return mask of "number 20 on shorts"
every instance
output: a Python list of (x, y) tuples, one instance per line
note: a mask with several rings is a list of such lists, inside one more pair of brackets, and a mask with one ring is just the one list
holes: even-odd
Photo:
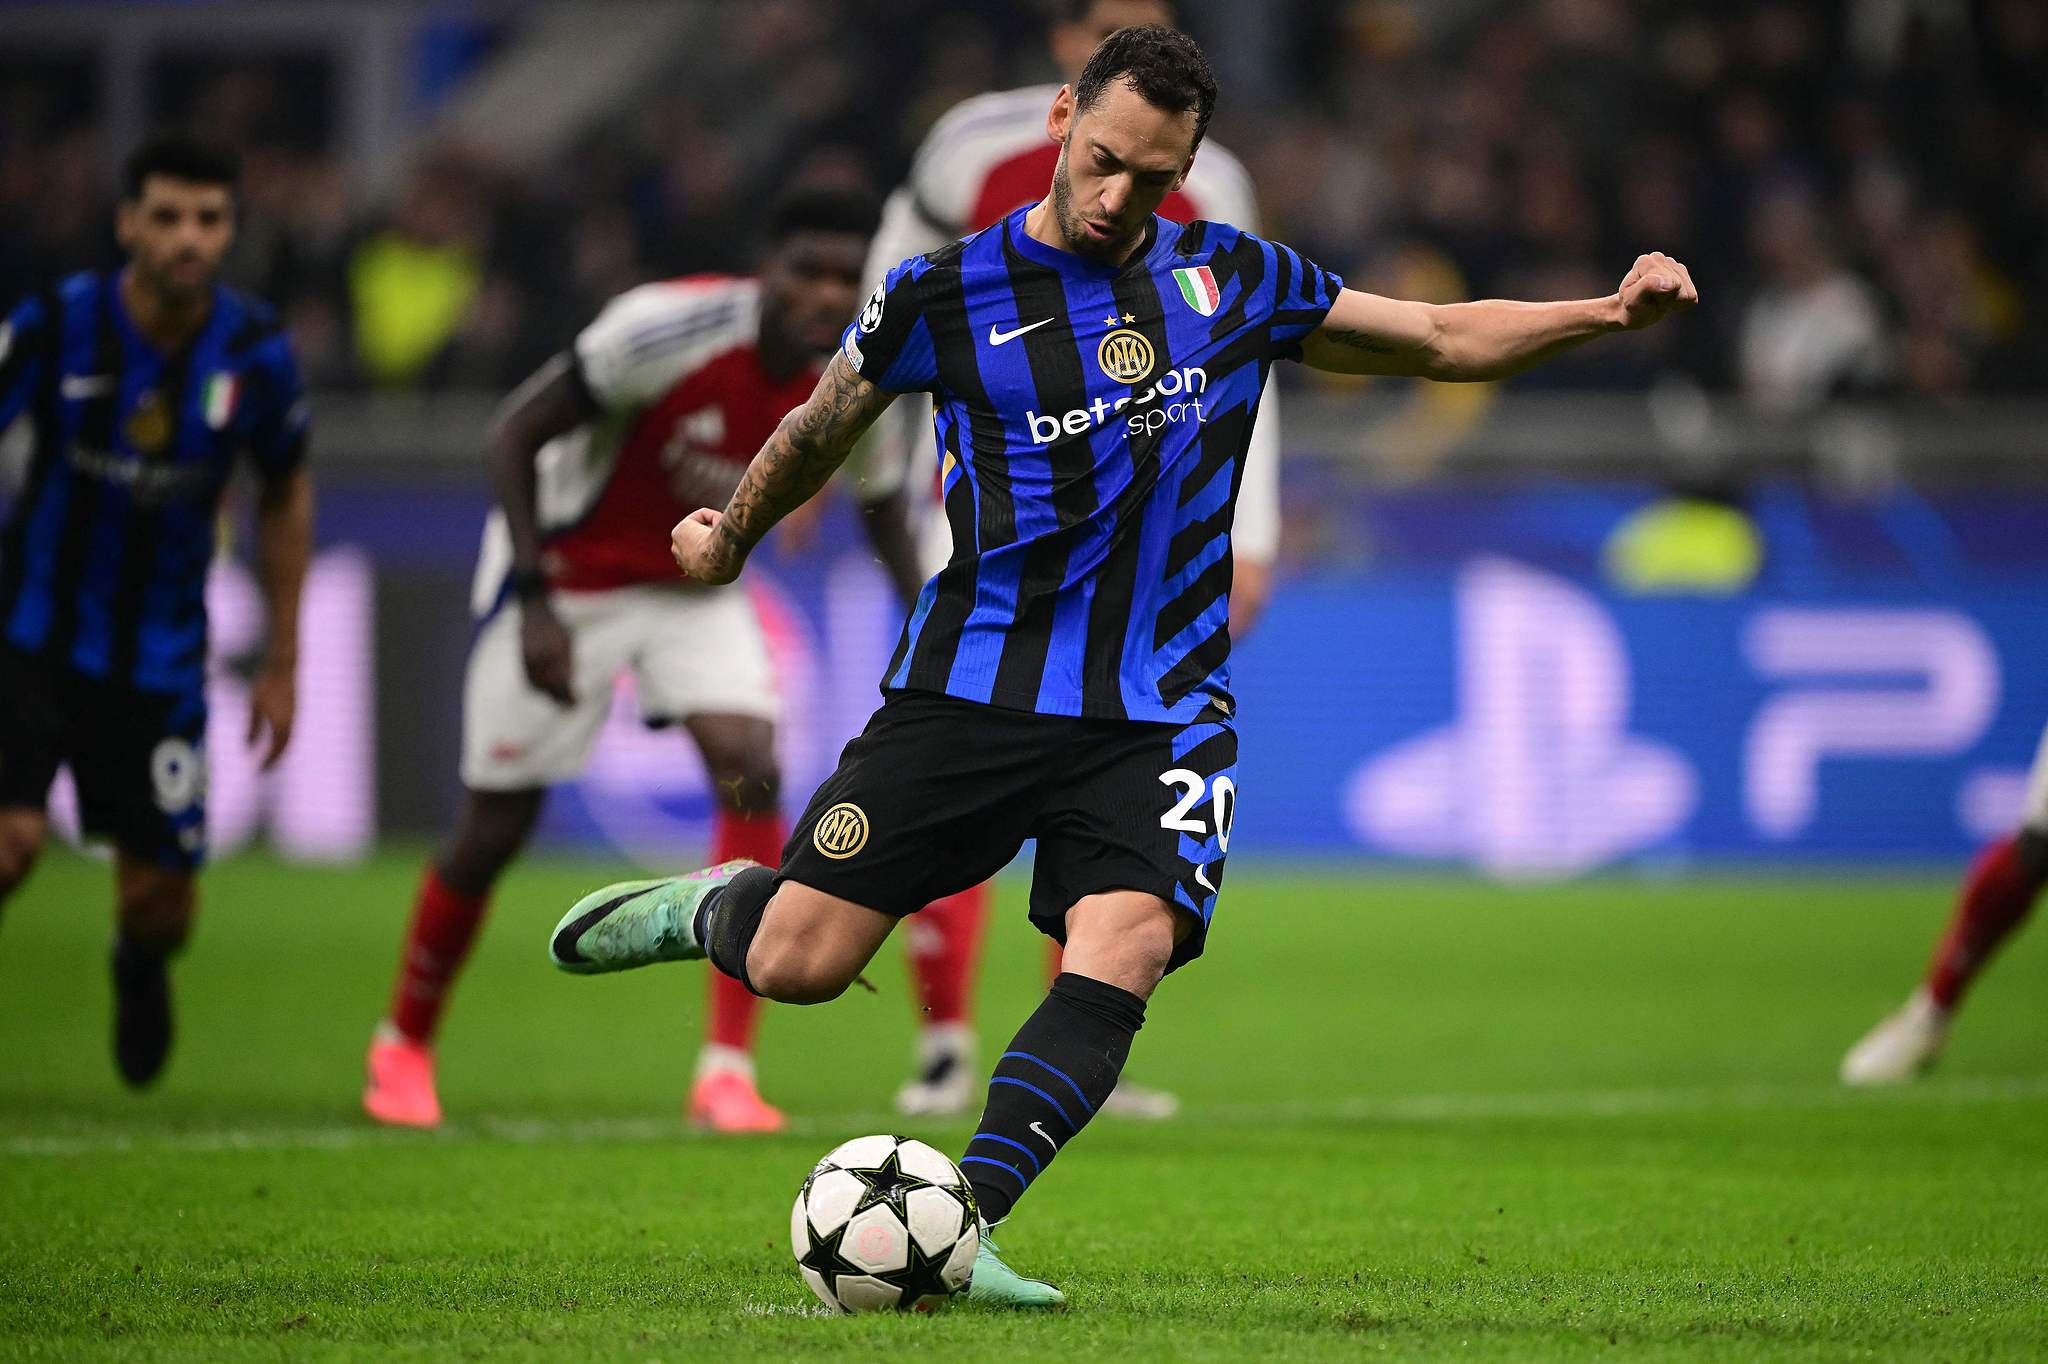
[(1227, 853), (1234, 819), (1236, 790), (1233, 778), (1221, 774), (1211, 782), (1198, 772), (1185, 768), (1174, 768), (1160, 774), (1158, 779), (1162, 784), (1180, 788), (1179, 800), (1158, 820), (1160, 827), (1207, 838), (1212, 831), (1203, 820), (1191, 817), (1191, 811), (1202, 802), (1205, 790), (1209, 793), (1216, 823), (1215, 834), (1220, 851)]

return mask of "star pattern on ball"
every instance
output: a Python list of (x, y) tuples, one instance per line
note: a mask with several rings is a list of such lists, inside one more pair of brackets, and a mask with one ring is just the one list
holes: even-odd
[(804, 1255), (798, 1258), (799, 1265), (812, 1270), (820, 1275), (836, 1299), (839, 1275), (854, 1272), (839, 1252), (848, 1226), (843, 1224), (828, 1235), (818, 1233), (815, 1227), (811, 1228), (810, 1243)]
[[(850, 1215), (828, 1234), (811, 1226), (809, 1244), (797, 1264), (818, 1274), (836, 1300), (842, 1276), (875, 1277), (898, 1288), (900, 1308), (914, 1308), (921, 1300), (945, 1298), (951, 1292), (943, 1277), (956, 1241), (950, 1239), (942, 1254), (928, 1255), (913, 1236), (906, 1234), (906, 1263), (903, 1268), (877, 1275), (853, 1263), (843, 1252), (844, 1239), (861, 1213), (878, 1206), (887, 1206), (907, 1230), (909, 1226), (908, 1195), (921, 1188), (938, 1188), (958, 1199), (962, 1212), (962, 1235), (976, 1217), (971, 1188), (928, 1180), (902, 1169), (898, 1150), (894, 1149), (880, 1164), (866, 1167), (838, 1166), (830, 1168), (852, 1176), (865, 1187)], [(803, 1196), (808, 1199), (809, 1183)]]
[(890, 1206), (901, 1220), (908, 1225), (907, 1195), (916, 1189), (943, 1186), (901, 1170), (899, 1149), (893, 1148), (887, 1158), (878, 1166), (862, 1168), (841, 1167), (845, 1172), (863, 1183), (866, 1187), (854, 1209), (852, 1216), (882, 1204)]
[(943, 1280), (943, 1271), (952, 1251), (950, 1244), (944, 1256), (928, 1257), (913, 1237), (909, 1243), (909, 1254), (907, 1268), (889, 1277), (900, 1287), (902, 1306), (914, 1307), (923, 1299), (947, 1297), (951, 1291)]

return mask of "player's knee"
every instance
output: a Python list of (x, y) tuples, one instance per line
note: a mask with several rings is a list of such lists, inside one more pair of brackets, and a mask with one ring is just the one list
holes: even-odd
[(762, 933), (756, 939), (747, 956), (747, 974), (754, 991), (772, 1000), (790, 1004), (821, 1004), (840, 997), (858, 973), (812, 942)]
[(780, 1003), (802, 1005), (824, 1003), (838, 998), (851, 982), (851, 977), (797, 952), (757, 948), (748, 957), (748, 975), (754, 989), (764, 997)]
[(1177, 944), (1193, 929), (1194, 921), (1184, 912), (1155, 897), (1128, 893), (1113, 893), (1084, 899), (1069, 911), (1063, 969), (1111, 984), (1146, 998), (1165, 976)]
[[(1101, 958), (1108, 967), (1097, 977), (1146, 999), (1165, 976), (1172, 957), (1173, 941), (1170, 935), (1153, 933), (1117, 945)], [(1072, 969), (1073, 955), (1070, 949), (1063, 960), (1066, 969)]]

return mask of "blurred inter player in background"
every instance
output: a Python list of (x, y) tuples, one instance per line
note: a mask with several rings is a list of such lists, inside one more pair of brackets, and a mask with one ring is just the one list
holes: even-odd
[[(1049, 83), (982, 95), (963, 102), (937, 121), (918, 150), (909, 180), (889, 197), (869, 260), (869, 282), (879, 282), (895, 264), (981, 230), (1042, 197), (1062, 149), (1046, 135), (1045, 114), (1060, 86)], [(971, 998), (992, 892), (978, 885), (932, 906), (911, 923), (907, 934), (911, 971), (922, 1012), (916, 1075), (896, 1095), (897, 1109), (910, 1116), (964, 1112), (978, 1094)], [(1265, 394), (1242, 476), (1233, 535), (1232, 633), (1241, 641), (1259, 615), (1270, 593), (1279, 532), (1279, 428), (1275, 393)], [(1118, 29), (1138, 24), (1173, 25), (1177, 15), (1168, 0), (1056, 0), (1047, 43), (1056, 68), (1070, 86), (1100, 43)], [(1159, 214), (1176, 223), (1208, 218), (1259, 231), (1254, 187), (1238, 159), (1218, 144), (1207, 142), (1183, 183), (1164, 198)], [(921, 395), (913, 395), (878, 422), (862, 455), (864, 495), (879, 498), (904, 485), (912, 495), (937, 478), (919, 459), (927, 450), (932, 405)], [(951, 553), (950, 532), (936, 495), (909, 498), (919, 508), (926, 574), (942, 567)], [(1175, 1096), (1125, 1081), (1106, 1110), (1124, 1116), (1165, 1118), (1178, 1109)], [(1059, 970), (1059, 948), (1049, 945), (1051, 973)]]
[(2025, 920), (2048, 880), (2048, 729), (2044, 732), (2028, 781), (2019, 829), (1985, 847), (1969, 870), (1948, 923), (1937, 944), (1923, 981), (1898, 1010), (1882, 1020), (1846, 1054), (1841, 1065), (1841, 1079), (1850, 1085), (1878, 1085), (1911, 1080), (1938, 1061), (1953, 1018), (1969, 986), (2010, 934)]
[(115, 271), (82, 273), (18, 304), (0, 327), (0, 429), (25, 416), (33, 438), (29, 469), (0, 543), (0, 897), (25, 879), (47, 835), (46, 796), (60, 764), (72, 771), (84, 830), (114, 843), (117, 913), (112, 959), (117, 1067), (130, 1085), (145, 1086), (161, 1071), (173, 1038), (167, 962), (189, 937), (195, 913), (195, 877), (205, 855), (207, 625), (204, 592), (223, 490), (245, 456), (258, 484), (256, 552), (269, 623), (267, 650), (251, 691), (249, 742), (262, 745), (266, 769), (282, 756), (294, 726), (299, 600), (312, 540), (312, 488), (305, 465), (308, 419), (295, 360), (270, 308), (217, 282), (235, 233), (238, 168), (232, 156), (175, 134), (146, 143), (127, 161), (115, 226), (127, 263)]
[[(611, 704), (615, 679), (630, 670), (647, 720), (681, 725), (702, 755), (717, 805), (713, 858), (778, 862), (785, 835), (773, 738), (779, 702), (762, 627), (745, 591), (680, 582), (666, 543), (670, 526), (699, 507), (724, 505), (745, 467), (785, 413), (807, 398), (859, 299), (862, 265), (878, 212), (866, 197), (823, 189), (789, 196), (771, 214), (768, 250), (757, 277), (691, 276), (629, 290), (512, 395), (492, 435), (489, 456), (499, 502), (485, 533), (473, 603), (484, 622), (473, 648), (465, 685), (462, 774), (466, 795), (454, 835), (424, 870), (389, 1008), (369, 1047), (364, 1109), (384, 1123), (431, 1127), (441, 1120), (431, 1047), (448, 994), (481, 925), (492, 886), (529, 837), (549, 786), (581, 774)], [(687, 1111), (693, 1122), (720, 1131), (778, 1131), (784, 1118), (758, 1095), (751, 1054), (760, 1001), (735, 982), (712, 973), (708, 1029)], [(895, 572), (915, 572), (902, 536)]]
[[(797, 820), (779, 868), (716, 867), (668, 880), (611, 885), (586, 896), (558, 922), (550, 953), (563, 970), (588, 974), (700, 957), (771, 999), (814, 1004), (844, 992), (902, 918), (995, 873), (1035, 838), (1030, 920), (1066, 948), (1062, 973), (995, 1062), (978, 1126), (961, 1158), (986, 1227), (999, 1224), (1109, 1099), (1163, 977), (1201, 956), (1220, 901), (1238, 788), (1228, 620), (1232, 515), (1257, 410), (1272, 364), (1291, 359), (1334, 372), (1468, 380), (1503, 379), (1600, 335), (1649, 325), (1698, 298), (1683, 266), (1660, 253), (1641, 256), (1609, 296), (1556, 303), (1479, 302), (1437, 306), (1359, 293), (1291, 249), (1217, 222), (1171, 223), (1155, 211), (1190, 171), (1218, 91), (1194, 42), (1161, 26), (1114, 33), (1049, 104), (1046, 132), (1062, 148), (1045, 197), (969, 239), (899, 263), (862, 309), (809, 401), (788, 416), (749, 468), (724, 511), (696, 511), (672, 535), (678, 566), (704, 582), (730, 581), (778, 519), (814, 495), (899, 393), (931, 393), (955, 554), (920, 592), (884, 681), (884, 703)], [(968, 1294), (987, 1303), (1045, 1309), (1065, 1302), (1057, 1288), (1012, 1272), (983, 1235)], [(808, 1271), (838, 1273), (836, 1237)]]

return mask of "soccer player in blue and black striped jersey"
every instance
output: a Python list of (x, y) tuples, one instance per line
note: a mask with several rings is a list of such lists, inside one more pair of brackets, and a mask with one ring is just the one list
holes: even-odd
[(19, 303), (0, 325), (0, 428), (26, 420), (32, 441), (28, 472), (0, 538), (0, 899), (24, 881), (46, 837), (45, 801), (57, 767), (70, 766), (86, 831), (111, 838), (116, 851), (117, 924), (113, 952), (116, 1065), (130, 1085), (148, 1085), (167, 1058), (172, 1036), (167, 961), (187, 938), (195, 908), (194, 877), (204, 855), (206, 620), (204, 590), (222, 492), (239, 459), (248, 459), (258, 483), (257, 554), (270, 621), (267, 657), (251, 688), (250, 743), (263, 742), (266, 767), (281, 756), (294, 724), (298, 602), (311, 542), (312, 492), (304, 466), (307, 418), (294, 358), (271, 310), (216, 281), (234, 232), (237, 168), (232, 156), (178, 135), (143, 145), (127, 162), (115, 227), (128, 261), (120, 270), (81, 273)]
[[(611, 886), (581, 901), (558, 925), (550, 953), (564, 970), (593, 972), (701, 956), (769, 998), (801, 1003), (836, 998), (856, 977), (902, 915), (991, 874), (1036, 838), (1031, 920), (1066, 946), (1063, 972), (996, 1064), (980, 1125), (962, 1158), (986, 1225), (1000, 1221), (1111, 1092), (1160, 979), (1202, 952), (1214, 917), (1237, 794), (1227, 618), (1232, 510), (1248, 434), (1270, 365), (1289, 358), (1331, 371), (1467, 380), (1502, 378), (1600, 334), (1646, 325), (1697, 299), (1684, 266), (1658, 253), (1640, 257), (1613, 295), (1587, 301), (1433, 306), (1358, 293), (1294, 251), (1218, 222), (1171, 223), (1153, 212), (1190, 168), (1217, 93), (1203, 54), (1186, 36), (1148, 25), (1114, 33), (1051, 104), (1046, 133), (1062, 150), (1047, 197), (972, 237), (894, 268), (858, 317), (816, 391), (757, 456), (725, 511), (693, 513), (671, 538), (678, 566), (702, 582), (727, 582), (776, 520), (819, 490), (865, 428), (903, 391), (928, 390), (955, 549), (951, 562), (923, 588), (884, 680), (885, 703), (815, 796), (775, 869), (722, 866), (682, 878)], [(979, 1299), (1035, 1308), (1060, 1304), (1059, 1290), (1013, 1273), (984, 1243), (969, 1292)]]

